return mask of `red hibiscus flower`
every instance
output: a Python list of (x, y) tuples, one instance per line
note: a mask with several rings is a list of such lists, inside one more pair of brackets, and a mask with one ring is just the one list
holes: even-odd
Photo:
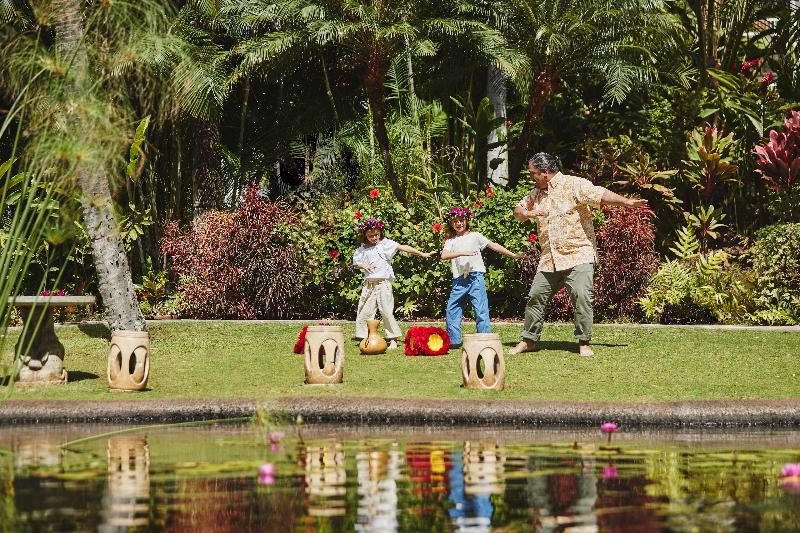
[(439, 223), (435, 223), (432, 227), (433, 231), (438, 233), (442, 231), (442, 225)]
[(339, 250), (335, 249), (333, 249), (329, 251), (329, 255), (331, 259), (336, 260), (337, 260), (340, 255), (340, 254)]
[(356, 211), (354, 215), (354, 218), (357, 220), (361, 218), (362, 218), (363, 215), (361, 211)]
[(487, 187), (485, 193), (486, 191), (486, 196), (487, 198), (491, 198), (495, 196), (495, 194), (492, 188), (493, 187)]
[(369, 193), (370, 198), (374, 199), (377, 198), (380, 192), (378, 189), (371, 189)]
[(534, 233), (530, 233), (528, 237), (528, 241), (531, 243), (536, 243), (538, 240), (538, 238), (536, 234)]

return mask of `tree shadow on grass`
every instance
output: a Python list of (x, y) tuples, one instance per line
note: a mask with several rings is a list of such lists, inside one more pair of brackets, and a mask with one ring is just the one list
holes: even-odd
[[(533, 352), (523, 352), (526, 353), (534, 353), (547, 350), (552, 351), (565, 351), (575, 353), (579, 353), (577, 342), (563, 341), (555, 341), (541, 340), (536, 342)], [(594, 347), (625, 347), (629, 344), (601, 343), (597, 343), (593, 342), (589, 344)], [(517, 342), (512, 342), (503, 344), (506, 346), (511, 347), (516, 346)]]
[(111, 340), (111, 334), (110, 330), (108, 326), (104, 324), (86, 324), (82, 323), (78, 325), (78, 329), (85, 334), (90, 337), (95, 338), (101, 338), (107, 340)]
[(76, 382), (85, 380), (96, 379), (100, 377), (96, 374), (89, 372), (78, 371), (68, 370), (68, 383)]

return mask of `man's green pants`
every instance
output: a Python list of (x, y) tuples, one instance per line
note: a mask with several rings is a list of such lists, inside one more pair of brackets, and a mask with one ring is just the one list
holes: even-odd
[(547, 307), (553, 296), (557, 291), (566, 286), (575, 311), (575, 338), (580, 341), (589, 341), (591, 337), (593, 318), (593, 309), (594, 289), (593, 285), (594, 263), (585, 263), (566, 270), (554, 272), (537, 272), (532, 283), (529, 293), (525, 311), (525, 322), (522, 337), (535, 342), (539, 340), (544, 322)]

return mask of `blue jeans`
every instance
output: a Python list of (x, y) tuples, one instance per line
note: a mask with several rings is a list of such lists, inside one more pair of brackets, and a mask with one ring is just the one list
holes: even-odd
[(476, 321), (476, 333), (490, 333), (490, 322), (488, 300), (483, 272), (472, 272), (467, 277), (461, 276), (453, 279), (451, 291), (446, 310), (447, 331), (452, 344), (457, 345), (462, 344), (461, 322), (467, 298), (472, 302)]

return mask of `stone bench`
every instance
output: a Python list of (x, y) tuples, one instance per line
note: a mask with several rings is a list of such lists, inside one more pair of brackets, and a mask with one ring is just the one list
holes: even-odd
[(65, 355), (64, 347), (55, 334), (52, 310), (58, 307), (85, 305), (93, 305), (97, 302), (95, 296), (51, 296), (20, 296), (9, 298), (7, 303), (18, 308), (23, 320), (23, 329), (16, 346), (16, 353), (21, 355), (14, 372), (15, 381), (20, 385), (64, 384), (67, 380), (67, 372), (63, 364)]

